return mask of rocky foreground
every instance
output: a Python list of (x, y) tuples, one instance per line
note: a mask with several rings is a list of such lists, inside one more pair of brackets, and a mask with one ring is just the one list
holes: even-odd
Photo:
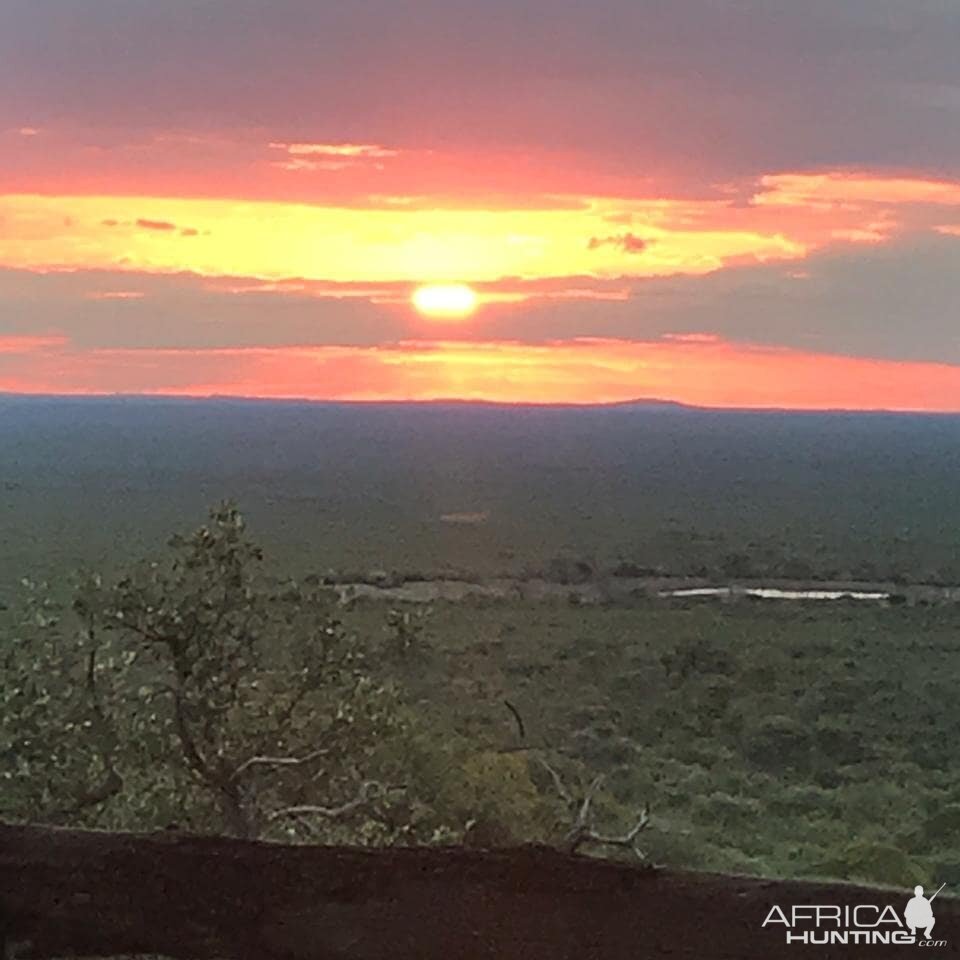
[[(570, 856), (544, 846), (493, 850), (438, 848), (377, 850), (279, 845), (175, 833), (129, 834), (0, 825), (0, 912), (7, 949), (25, 958), (151, 953), (180, 958), (252, 960), (490, 960), (653, 960), (776, 960), (781, 957), (916, 957), (917, 944), (865, 944), (874, 931), (908, 937), (898, 918), (912, 892), (838, 884), (767, 880), (662, 869)], [(858, 941), (832, 923), (818, 927), (802, 918), (793, 931), (836, 931), (850, 942), (821, 945), (786, 944), (787, 927), (779, 920), (763, 925), (775, 907), (792, 920), (794, 907), (825, 905), (835, 912), (861, 905)], [(937, 944), (924, 955), (954, 956), (960, 943), (960, 903), (944, 892), (935, 902)]]

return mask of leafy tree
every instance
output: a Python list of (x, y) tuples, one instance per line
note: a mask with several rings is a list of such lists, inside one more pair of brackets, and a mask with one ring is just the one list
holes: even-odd
[(393, 689), (376, 679), (367, 650), (338, 620), (335, 594), (323, 587), (271, 582), (261, 571), (261, 551), (247, 539), (243, 518), (233, 504), (223, 504), (193, 536), (173, 538), (170, 558), (143, 564), (111, 584), (96, 575), (81, 582), (69, 607), (61, 609), (42, 588), (31, 585), (26, 614), (4, 651), (3, 728), (0, 734), (0, 774), (7, 783), (4, 815), (125, 826), (157, 824), (169, 820), (241, 836), (314, 834), (317, 821), (363, 839), (387, 839), (400, 827), (388, 817), (390, 804), (406, 785), (381, 782), (376, 771), (389, 768), (384, 749), (404, 731), (405, 720)]
[(5, 782), (0, 811), (5, 816), (42, 814), (45, 819), (55, 820), (82, 814), (118, 794), (123, 783), (117, 771), (117, 709), (122, 698), (117, 687), (118, 662), (116, 649), (106, 652), (80, 629), (64, 629), (61, 609), (50, 599), (45, 588), (24, 579), (26, 598), (21, 623), (7, 640), (2, 651), (4, 683), (0, 691), (3, 725), (0, 729), (0, 774)]

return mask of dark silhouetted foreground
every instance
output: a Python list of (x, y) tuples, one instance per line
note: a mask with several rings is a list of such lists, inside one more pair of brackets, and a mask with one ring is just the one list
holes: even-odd
[[(891, 903), (901, 910), (908, 894), (845, 885), (773, 881), (637, 867), (566, 855), (542, 846), (490, 851), (443, 848), (369, 850), (284, 845), (177, 834), (126, 834), (0, 825), (0, 900), (8, 943), (32, 941), (19, 956), (42, 957), (160, 953), (180, 958), (398, 960), (472, 960), (476, 958), (515, 958), (525, 960), (641, 960), (664, 957), (698, 960), (774, 960), (779, 957), (915, 957), (916, 946), (786, 947), (782, 928), (761, 927), (771, 905)], [(928, 951), (932, 956), (951, 954), (960, 938), (960, 904), (944, 897), (937, 902), (937, 932), (949, 945)]]

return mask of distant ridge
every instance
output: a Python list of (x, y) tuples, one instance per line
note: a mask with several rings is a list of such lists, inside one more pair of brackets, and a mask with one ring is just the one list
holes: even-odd
[(467, 398), (395, 399), (332, 399), (301, 397), (263, 397), (213, 394), (205, 395), (138, 394), (122, 393), (72, 394), (28, 394), (0, 391), (0, 400), (75, 401), (79, 402), (107, 400), (150, 403), (165, 402), (188, 404), (210, 402), (225, 404), (235, 403), (239, 404), (254, 403), (258, 404), (375, 407), (459, 407), (584, 409), (633, 407), (708, 410), (712, 408), (672, 400), (646, 397), (619, 401), (580, 402), (568, 401), (503, 401)]
[(668, 399), (643, 397), (617, 401), (580, 402), (570, 401), (503, 401), (467, 398), (395, 399), (328, 399), (304, 397), (265, 397), (211, 394), (207, 395), (141, 394), (118, 393), (60, 394), (21, 393), (0, 391), (0, 402), (99, 402), (108, 401), (150, 404), (191, 404), (214, 403), (224, 405), (302, 406), (360, 408), (445, 408), (590, 410), (683, 411), (710, 413), (829, 415), (895, 417), (899, 416), (945, 419), (957, 418), (960, 414), (950, 411), (917, 410), (889, 408), (818, 407), (736, 406), (717, 406), (687, 403)]

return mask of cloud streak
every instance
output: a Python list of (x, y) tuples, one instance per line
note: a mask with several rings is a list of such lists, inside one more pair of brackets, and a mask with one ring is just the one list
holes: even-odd
[(960, 366), (875, 361), (733, 344), (713, 336), (646, 342), (587, 339), (531, 346), (512, 342), (404, 342), (372, 348), (310, 347), (198, 350), (97, 350), (78, 353), (58, 343), (28, 351), (28, 361), (9, 369), (9, 354), (0, 355), (0, 390), (11, 392), (102, 393), (135, 392), (189, 396), (215, 395), (334, 400), (423, 400), (457, 398), (514, 403), (598, 403), (652, 397), (708, 406), (815, 409), (874, 409), (960, 412)]
[[(853, 403), (842, 377), (880, 403), (879, 370), (890, 379), (889, 404), (942, 405), (953, 376), (932, 361), (960, 364), (955, 318), (960, 270), (960, 7), (937, 0), (697, 0), (657, 4), (623, 0), (485, 0), (481, 17), (473, 0), (382, 0), (326, 5), (307, 0), (206, 0), (201, 16), (189, 0), (60, 0), (55, 18), (33, 0), (0, 3), (0, 327), (7, 384), (52, 384), (59, 369), (70, 389), (307, 391), (318, 377), (338, 395), (422, 396), (435, 389), (532, 395), (578, 398), (656, 392), (658, 363), (671, 371), (663, 389), (754, 403)], [(436, 346), (437, 330), (407, 306), (412, 287), (422, 282), (471, 282), (482, 308)]]
[(157, 117), (169, 128), (209, 134), (212, 117), (221, 131), (269, 130), (272, 143), (390, 144), (400, 149), (450, 146), (469, 151), (567, 148), (575, 122), (579, 141), (601, 167), (631, 164), (661, 178), (672, 172), (701, 181), (800, 167), (872, 164), (942, 170), (960, 155), (960, 126), (956, 122), (958, 71), (954, 40), (960, 27), (960, 10), (939, 0), (841, 0), (800, 4), (787, 0), (699, 1), (654, 5), (618, 0), (591, 5), (562, 0), (487, 0), (482, 18), (469, 0), (412, 0), (399, 14), (393, 0), (327, 6), (307, 0), (276, 0), (268, 6), (242, 0), (208, 0), (202, 17), (189, 17), (187, 0), (131, 6), (118, 0), (63, 0), (54, 18), (32, 0), (7, 0), (0, 8), (0, 91), (0, 104), (12, 128), (73, 125), (91, 130), (149, 128)]
[(600, 237), (591, 237), (587, 245), (588, 250), (597, 250), (605, 246), (612, 246), (620, 249), (629, 254), (641, 254), (648, 248), (650, 241), (628, 232), (622, 234)]
[[(960, 235), (917, 233), (883, 244), (836, 244), (799, 261), (772, 261), (725, 268), (706, 276), (682, 274), (648, 278), (621, 276), (602, 278), (586, 274), (540, 277), (501, 277), (475, 285), (482, 306), (470, 321), (444, 333), (458, 339), (513, 340), (532, 344), (594, 336), (622, 340), (658, 338), (670, 335), (713, 334), (735, 341), (854, 356), (960, 364), (960, 334), (956, 322), (956, 306), (960, 301)], [(373, 346), (404, 339), (436, 337), (437, 328), (414, 312), (409, 304), (414, 285), (406, 281), (344, 281), (291, 277), (273, 280), (247, 276), (211, 277), (193, 273), (159, 274), (126, 270), (21, 271), (0, 269), (0, 333), (31, 336), (58, 329), (83, 346), (176, 347), (323, 345)]]
[[(279, 279), (293, 275), (313, 279), (368, 282), (487, 281), (504, 276), (623, 275), (704, 274), (728, 264), (799, 258), (807, 251), (808, 241), (752, 224), (749, 212), (734, 212), (727, 223), (700, 225), (696, 219), (703, 209), (689, 204), (583, 198), (578, 209), (519, 210), (390, 208), (362, 209), (306, 205), (139, 197), (139, 232), (118, 234), (130, 202), (128, 197), (103, 197), (0, 195), (0, 216), (13, 227), (0, 236), (0, 265), (38, 269), (57, 267), (107, 269), (115, 267), (162, 272), (182, 271)], [(637, 239), (601, 244), (588, 251), (583, 238), (609, 228), (608, 218), (626, 212), (644, 224), (645, 256), (637, 257)], [(188, 221), (200, 232), (187, 244), (180, 243), (175, 225)], [(119, 224), (105, 231), (104, 222)]]

